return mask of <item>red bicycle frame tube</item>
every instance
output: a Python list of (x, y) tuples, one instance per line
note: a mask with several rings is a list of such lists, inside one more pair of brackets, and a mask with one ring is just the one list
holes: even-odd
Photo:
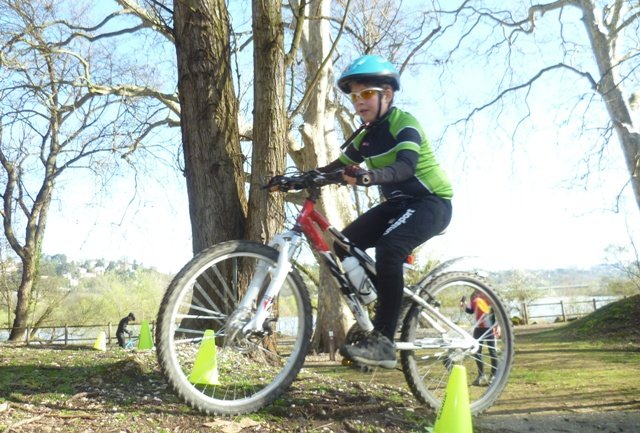
[(296, 226), (305, 234), (315, 249), (321, 252), (329, 252), (329, 247), (321, 233), (325, 231), (330, 227), (328, 220), (320, 213), (315, 210), (315, 201), (306, 198), (296, 222)]

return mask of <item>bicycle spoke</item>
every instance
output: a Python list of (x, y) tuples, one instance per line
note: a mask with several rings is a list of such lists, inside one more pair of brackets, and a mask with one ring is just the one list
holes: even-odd
[[(307, 292), (297, 272), (293, 271), (287, 276), (260, 331), (247, 332), (243, 330), (253, 315), (259, 300), (254, 298), (248, 308), (239, 309), (239, 302), (243, 297), (255, 269), (266, 264), (276, 266), (277, 253), (274, 249), (255, 243), (242, 241), (221, 244), (197, 256), (177, 275), (165, 296), (158, 318), (158, 359), (171, 384), (187, 403), (207, 413), (236, 414), (257, 409), (277, 397), (291, 382), (301, 367), (308, 347), (311, 331), (311, 310)], [(258, 282), (261, 286), (271, 277), (265, 272)]]
[[(420, 349), (401, 352), (402, 367), (412, 392), (421, 401), (438, 409), (444, 396), (451, 368), (454, 364), (463, 365), (466, 371), (471, 408), (474, 413), (479, 413), (491, 406), (506, 384), (513, 357), (513, 341), (509, 319), (497, 295), (485, 282), (474, 275), (461, 272), (454, 272), (437, 277), (426, 289), (433, 298), (438, 312), (453, 321), (455, 325), (467, 333), (467, 340), (453, 328), (435, 316), (429, 320), (429, 311), (416, 305), (408, 311), (402, 331), (402, 341), (413, 341)], [(467, 305), (461, 306), (461, 299), (469, 300), (473, 296), (482, 297), (490, 313), (475, 314), (466, 312)], [(469, 343), (474, 340), (477, 345), (477, 353)]]

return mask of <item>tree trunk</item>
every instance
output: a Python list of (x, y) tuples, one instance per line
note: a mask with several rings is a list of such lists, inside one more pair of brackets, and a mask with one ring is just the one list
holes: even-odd
[(193, 241), (193, 252), (196, 253), (209, 246), (224, 240), (243, 238), (247, 208), (244, 186), (243, 156), (240, 149), (237, 117), (238, 105), (234, 91), (231, 72), (230, 27), (228, 13), (224, 0), (194, 0), (187, 2), (174, 2), (174, 24), (178, 71), (178, 84), (181, 108), (181, 125), (185, 164), (185, 168)]
[(21, 279), (17, 294), (17, 298), (14, 321), (9, 337), (9, 341), (18, 341), (23, 338), (27, 328), (29, 307), (30, 299), (36, 271), (35, 260), (31, 257), (23, 257), (22, 262), (23, 267)]
[[(329, 21), (324, 20), (309, 20), (302, 43), (303, 55), (307, 76), (313, 77), (318, 71), (321, 75), (316, 88), (303, 115), (304, 124), (302, 130), (304, 146), (301, 150), (293, 155), (301, 169), (310, 169), (325, 165), (338, 157), (339, 147), (335, 134), (335, 109), (328, 99), (333, 87), (332, 66), (330, 62), (319, 72), (321, 64), (330, 51), (331, 43)], [(337, 348), (341, 345), (351, 323), (352, 317), (341, 296), (338, 288), (328, 269), (321, 261), (318, 307), (315, 333), (312, 342), (314, 350), (321, 352), (329, 352), (329, 331), (333, 332)], [(324, 188), (318, 204), (320, 211), (324, 213), (332, 224), (341, 229), (350, 218), (350, 200), (347, 188), (339, 187)], [(330, 0), (312, 0), (309, 5), (309, 16), (330, 16)]]
[[(51, 115), (49, 122), (50, 137), (46, 155), (45, 164), (45, 175), (28, 214), (26, 227), (24, 244), (20, 245), (7, 218), (11, 219), (13, 210), (8, 211), (5, 204), (5, 234), (14, 251), (18, 254), (22, 263), (22, 271), (21, 280), (18, 288), (14, 322), (9, 337), (9, 341), (17, 341), (23, 338), (27, 325), (30, 305), (32, 298), (32, 291), (38, 268), (38, 261), (41, 251), (51, 199), (55, 185), (55, 179), (59, 172), (57, 165), (57, 158), (60, 151), (59, 138), (60, 125), (59, 120), (59, 113), (57, 109), (58, 95), (54, 90), (51, 95), (55, 105), (50, 107)], [(5, 191), (5, 200), (13, 197), (13, 188), (17, 182), (23, 181), (19, 170), (7, 170), (7, 185)], [(52, 71), (51, 60), (48, 56), (47, 61), (49, 65), (48, 71)], [(3, 154), (2, 160), (6, 169), (8, 162)], [(56, 76), (50, 75), (53, 83)]]
[(281, 8), (282, 4), (280, 0), (253, 0), (253, 11), (254, 76), (253, 147), (252, 155), (249, 206), (250, 212), (247, 218), (246, 238), (267, 242), (282, 229), (284, 218), (284, 194), (270, 194), (260, 188), (265, 178), (283, 173), (285, 167), (287, 122), (284, 103), (285, 85), (284, 52), (284, 38), (281, 17)]
[(596, 17), (593, 4), (589, 2), (581, 2), (581, 7), (584, 16), (583, 21), (592, 46), (592, 50), (601, 76), (597, 89), (602, 97), (621, 145), (626, 164), (630, 177), (630, 181), (637, 206), (640, 210), (640, 127), (634, 123), (629, 103), (625, 99), (621, 86), (623, 81), (620, 75), (620, 68), (615, 48), (617, 44), (613, 42), (619, 35), (613, 34), (606, 34), (603, 29), (607, 27)]

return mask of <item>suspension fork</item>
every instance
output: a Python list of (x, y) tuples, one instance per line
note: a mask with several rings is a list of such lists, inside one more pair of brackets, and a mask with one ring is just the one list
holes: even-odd
[(274, 248), (279, 252), (277, 261), (275, 267), (270, 265), (264, 260), (259, 261), (257, 265), (245, 295), (239, 305), (239, 310), (247, 313), (251, 310), (254, 300), (258, 298), (259, 293), (263, 283), (268, 274), (271, 276), (271, 280), (262, 297), (257, 304), (255, 313), (251, 319), (243, 328), (243, 332), (246, 333), (262, 331), (264, 322), (270, 311), (271, 307), (292, 267), (291, 258), (294, 252), (301, 242), (301, 238), (300, 234), (294, 231), (289, 231), (276, 235), (269, 245)]

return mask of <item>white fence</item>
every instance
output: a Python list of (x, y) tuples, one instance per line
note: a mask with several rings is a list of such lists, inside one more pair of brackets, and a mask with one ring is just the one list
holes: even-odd
[(547, 302), (541, 300), (527, 304), (522, 304), (522, 311), (524, 323), (528, 324), (540, 319), (545, 322), (556, 321), (560, 321), (564, 322), (584, 316), (610, 303), (623, 298), (619, 296), (597, 296), (599, 297), (560, 299), (556, 298)]
[[(27, 344), (77, 345), (92, 345), (96, 340), (100, 332), (105, 331), (108, 345), (117, 343), (116, 334), (117, 325), (109, 324), (85, 325), (66, 325), (44, 326), (36, 328), (27, 327), (23, 341)], [(7, 341), (11, 330), (10, 328), (0, 328), (0, 342)], [(127, 328), (135, 335), (139, 335), (140, 329), (140, 324), (134, 324), (130, 323)], [(153, 336), (154, 328), (154, 323), (150, 323), (150, 329)]]

